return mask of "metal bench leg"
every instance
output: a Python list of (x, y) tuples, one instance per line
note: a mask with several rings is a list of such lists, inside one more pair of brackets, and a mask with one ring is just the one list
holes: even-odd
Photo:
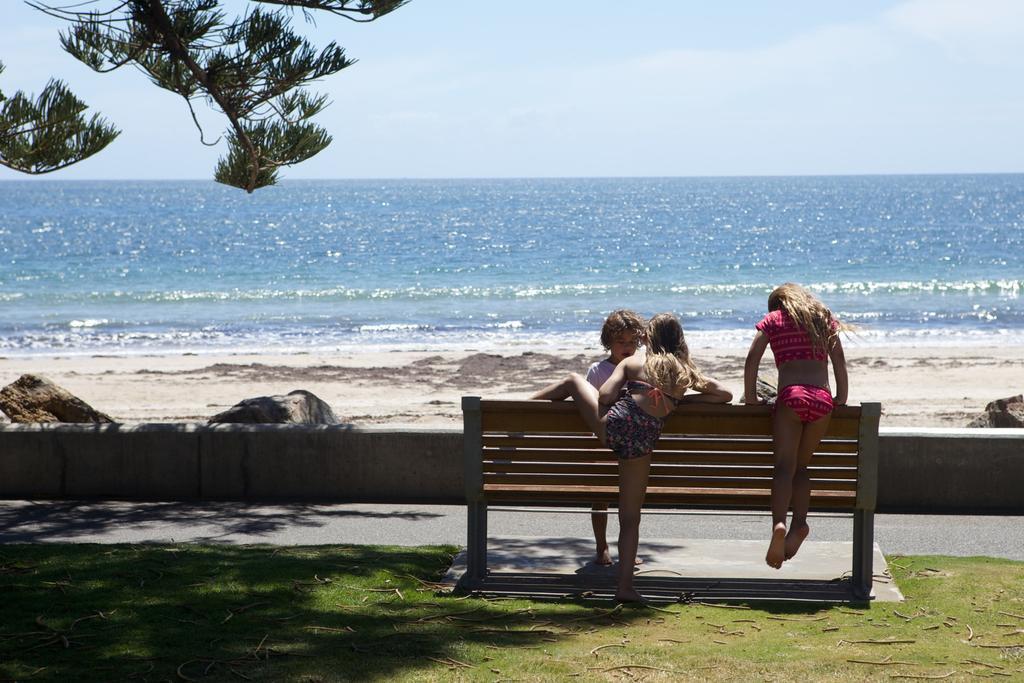
[(467, 570), (468, 586), (473, 589), (481, 584), (487, 573), (487, 504), (482, 502), (470, 502), (467, 507), (467, 523), (468, 527), (467, 546)]
[(866, 600), (870, 599), (873, 580), (873, 531), (874, 511), (858, 509), (854, 513), (853, 578), (853, 590), (856, 598)]

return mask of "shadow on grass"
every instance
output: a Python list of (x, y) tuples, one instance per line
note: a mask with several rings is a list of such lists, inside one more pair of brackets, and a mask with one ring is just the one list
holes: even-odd
[(121, 527), (136, 529), (165, 529), (169, 522), (187, 519), (191, 525), (212, 527), (215, 533), (203, 537), (202, 542), (216, 542), (219, 538), (235, 535), (253, 535), (270, 534), (291, 528), (318, 528), (330, 524), (332, 520), (350, 517), (369, 519), (383, 518), (415, 521), (442, 516), (436, 513), (412, 511), (383, 512), (342, 509), (336, 506), (299, 503), (241, 503), (233, 501), (217, 502), (157, 502), (71, 501), (63, 500), (12, 504), (0, 507), (0, 543), (30, 543), (72, 539), (104, 532)]
[(434, 673), (458, 667), (467, 647), (502, 649), (537, 648), (579, 635), (596, 626), (625, 625), (652, 617), (651, 608), (614, 607), (609, 603), (583, 600), (540, 603), (451, 596), (434, 583), (447, 570), (454, 548), (392, 548), (357, 546), (273, 547), (206, 546), (12, 545), (0, 547), (0, 597), (4, 604), (0, 625), (0, 678), (23, 680), (261, 680), (359, 680), (394, 677), (429, 669)]
[[(614, 597), (618, 565), (601, 566), (593, 562), (593, 542), (585, 537), (551, 537), (539, 538), (499, 538), (490, 543), (489, 554), (491, 569), (482, 583), (472, 587), (477, 594), (489, 596), (509, 596), (533, 600), (562, 600), (582, 597), (609, 600)], [(728, 602), (763, 606), (767, 603), (791, 604), (790, 610), (800, 610), (802, 602), (813, 611), (823, 604), (866, 604), (856, 597), (849, 578), (744, 578), (741, 571), (734, 575), (700, 577), (684, 576), (674, 569), (685, 566), (678, 553), (687, 549), (677, 541), (666, 543), (653, 539), (642, 542), (642, 554), (648, 561), (637, 567), (634, 582), (638, 591), (651, 603)], [(465, 571), (465, 552), (457, 557), (447, 579), (452, 582)], [(718, 564), (705, 564), (709, 570), (729, 572), (731, 565), (727, 559)], [(469, 589), (464, 576), (460, 588)]]

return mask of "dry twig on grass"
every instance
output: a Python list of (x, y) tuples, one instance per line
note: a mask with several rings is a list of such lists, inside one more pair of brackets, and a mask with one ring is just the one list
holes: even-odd
[(630, 664), (623, 665), (599, 669), (593, 668), (589, 670), (597, 670), (603, 673), (620, 670), (639, 669), (649, 670), (675, 674), (680, 672), (672, 670), (648, 665)]
[(448, 656), (443, 657), (445, 658), (425, 657), (429, 660), (448, 666), (453, 669), (460, 668), (475, 668), (475, 666), (452, 658)]
[(987, 663), (977, 660), (972, 659), (968, 659), (960, 663), (973, 664), (985, 667), (1000, 670), (1006, 668), (1001, 666)]
[(912, 666), (917, 665), (913, 662), (901, 661), (895, 661), (891, 659), (891, 656), (888, 656), (879, 661), (849, 659), (845, 660), (850, 663), (870, 665), (880, 666), (899, 665), (907, 665)]
[(329, 627), (317, 625), (307, 625), (302, 627), (305, 630), (322, 631), (332, 633), (340, 633), (357, 632), (352, 627), (348, 626), (341, 628)]
[(596, 657), (599, 651), (606, 648), (614, 647), (618, 647), (625, 648), (626, 646), (625, 644), (617, 643), (607, 644), (598, 646), (593, 649), (589, 652)]
[(1024, 643), (1010, 644), (980, 644), (971, 642), (970, 645), (973, 647), (993, 649), (1003, 649), (1024, 648)]
[(915, 674), (891, 674), (889, 678), (924, 679), (937, 680), (951, 677), (958, 672), (956, 669), (945, 674), (937, 675)]
[(907, 644), (916, 643), (916, 640), (910, 639), (881, 639), (883, 640), (873, 639), (851, 640), (841, 639), (838, 643), (838, 645), (847, 644), (864, 644), (879, 645), (902, 644)]
[(596, 614), (579, 617), (574, 618), (566, 621), (566, 623), (570, 623), (595, 619), (606, 618), (610, 618), (614, 615), (620, 613), (624, 606), (620, 603), (613, 608), (606, 610), (601, 610)]
[(450, 616), (450, 620), (470, 622), (478, 622), (491, 621), (513, 617), (522, 614), (530, 614), (534, 611), (534, 607), (527, 607), (508, 613), (488, 616), (477, 619), (463, 617), (461, 616)]
[(905, 615), (896, 610), (893, 610), (893, 614), (898, 617), (903, 619), (908, 622), (920, 617), (925, 616), (925, 614), (922, 610), (918, 610), (917, 614), (909, 615)]
[(650, 609), (674, 615), (675, 616), (680, 616), (681, 612), (655, 606), (648, 603), (643, 603), (643, 608)]
[(268, 602), (256, 602), (236, 608), (228, 608), (228, 617), (225, 617), (221, 624), (225, 623), (235, 616), (236, 614), (240, 614), (250, 609), (261, 606), (268, 605)]
[(446, 619), (479, 611), (484, 608), (480, 607), (478, 607), (467, 610), (425, 616), (410, 622), (401, 622), (404, 623), (425, 623), (439, 619)]

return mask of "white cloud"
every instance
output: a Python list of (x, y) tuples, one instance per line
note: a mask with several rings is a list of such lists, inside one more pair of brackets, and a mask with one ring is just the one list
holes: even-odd
[(1024, 3), (1019, 0), (911, 0), (888, 11), (883, 18), (890, 25), (918, 37), (941, 45), (953, 59), (964, 62), (977, 62), (993, 66), (1019, 66), (1024, 60)]

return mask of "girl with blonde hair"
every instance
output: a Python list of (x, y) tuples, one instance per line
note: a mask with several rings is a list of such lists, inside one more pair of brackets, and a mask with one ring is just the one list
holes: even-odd
[[(768, 298), (768, 314), (755, 326), (757, 330), (746, 359), (744, 374), (745, 387), (744, 400), (749, 405), (763, 402), (756, 395), (757, 371), (766, 347), (770, 344), (778, 371), (778, 394), (773, 415), (773, 446), (775, 462), (771, 494), (772, 532), (766, 559), (767, 565), (777, 568), (795, 555), (809, 532), (807, 520), (811, 489), (807, 468), (813, 454), (827, 430), (833, 406), (847, 403), (848, 379), (844, 353), (838, 333), (853, 328), (836, 320), (827, 306), (807, 290), (797, 284), (785, 283), (772, 291)], [(836, 383), (835, 396), (829, 390), (828, 359), (831, 359)], [(792, 523), (787, 532), (786, 519), (790, 506), (793, 510)]]
[(618, 541), (619, 569), (615, 599), (620, 602), (641, 601), (643, 597), (633, 588), (633, 574), (638, 544), (641, 509), (646, 492), (652, 451), (660, 435), (665, 419), (677, 405), (690, 402), (727, 403), (733, 396), (723, 384), (702, 374), (691, 360), (681, 325), (672, 314), (662, 313), (649, 320), (646, 332), (648, 351), (645, 359), (633, 355), (619, 363), (607, 381), (597, 390), (576, 372), (535, 394), (532, 399), (557, 400), (573, 398), (583, 419), (603, 444), (615, 452), (619, 460), (619, 489), (618, 516), (620, 528)]

